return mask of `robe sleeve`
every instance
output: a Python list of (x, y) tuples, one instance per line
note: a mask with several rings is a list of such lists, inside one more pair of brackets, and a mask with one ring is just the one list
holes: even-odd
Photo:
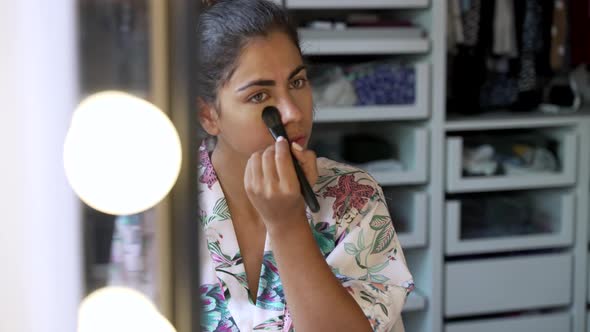
[[(366, 204), (357, 194), (363, 190), (352, 191), (348, 193), (349, 199), (343, 201), (349, 205), (343, 207), (338, 220), (339, 228), (336, 232), (335, 246), (326, 259), (335, 274), (363, 311), (375, 331), (389, 331), (395, 326), (403, 326), (401, 319), (401, 312), (407, 297), (414, 287), (413, 278), (408, 268), (387, 207), (382, 190), (372, 177), (363, 172), (355, 174), (354, 183), (373, 188), (372, 194), (365, 196)], [(362, 187), (365, 193), (371, 191), (366, 187)]]

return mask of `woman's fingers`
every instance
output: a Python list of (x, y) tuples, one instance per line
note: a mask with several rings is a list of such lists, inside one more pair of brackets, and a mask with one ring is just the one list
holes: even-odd
[(275, 183), (278, 183), (279, 177), (275, 163), (275, 149), (272, 145), (264, 151), (262, 155), (262, 169), (263, 179), (266, 185), (266, 189), (272, 189)]
[(258, 184), (260, 183), (261, 179), (263, 179), (262, 166), (262, 152), (256, 152), (251, 155), (248, 161), (246, 167), (245, 182), (246, 190), (255, 193), (259, 193), (261, 188)]
[(310, 150), (305, 150), (300, 146), (296, 143), (292, 143), (291, 150), (296, 158), (306, 177), (311, 186), (315, 184), (318, 178), (317, 157), (314, 151)]
[(287, 140), (281, 137), (280, 136), (275, 145), (276, 149), (275, 158), (278, 176), (281, 183), (286, 188), (295, 187), (295, 189), (299, 190), (296, 174), (294, 169), (293, 162), (291, 155), (289, 151), (289, 146)]

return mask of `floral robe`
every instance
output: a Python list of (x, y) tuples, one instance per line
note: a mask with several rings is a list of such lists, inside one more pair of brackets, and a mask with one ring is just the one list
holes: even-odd
[[(380, 188), (373, 179), (364, 171), (323, 158), (318, 158), (319, 178), (313, 189), (321, 206), (319, 213), (307, 213), (308, 222), (319, 248), (336, 276), (362, 309), (375, 331), (390, 331), (395, 326), (396, 331), (404, 331), (400, 315), (407, 296), (414, 289), (412, 277), (408, 269)], [(265, 244), (256, 304), (252, 302), (248, 294), (248, 282), (226, 199), (209, 158), (209, 154), (204, 144), (200, 148), (199, 180), (201, 184), (199, 202), (201, 211), (200, 220), (203, 228), (201, 243), (201, 284), (200, 289), (202, 308), (201, 325), (202, 331), (294, 331), (278, 269), (268, 237)]]

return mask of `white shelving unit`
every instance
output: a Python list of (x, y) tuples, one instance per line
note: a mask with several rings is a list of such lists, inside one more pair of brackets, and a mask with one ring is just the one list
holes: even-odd
[[(431, 185), (432, 165), (437, 165), (430, 158), (436, 142), (431, 133), (433, 127), (443, 128), (440, 113), (445, 102), (442, 82), (444, 81), (444, 43), (432, 40), (443, 41), (445, 18), (440, 14), (446, 12), (443, 2), (426, 0), (366, 0), (362, 1), (342, 0), (285, 0), (284, 4), (289, 9), (297, 12), (298, 17), (317, 14), (317, 10), (326, 10), (324, 17), (328, 19), (330, 14), (344, 11), (383, 10), (396, 15), (403, 12), (404, 18), (414, 22), (417, 27), (367, 28), (349, 28), (342, 30), (317, 30), (306, 28), (299, 28), (303, 52), (314, 59), (327, 56), (332, 59), (336, 57), (401, 57), (400, 63), (415, 66), (415, 103), (408, 105), (384, 105), (353, 107), (318, 107), (314, 120), (316, 124), (315, 139), (324, 142), (335, 141), (330, 131), (337, 127), (341, 134), (364, 132), (378, 135), (397, 147), (397, 159), (403, 166), (403, 170), (377, 171), (369, 169), (370, 173), (384, 188), (393, 220), (402, 219), (409, 224), (397, 233), (416, 283), (416, 289), (409, 297), (403, 310), (403, 317), (406, 331), (442, 331), (442, 302), (440, 280), (442, 273), (442, 239), (434, 227), (435, 235), (430, 232), (431, 216), (442, 214), (442, 193), (439, 185)], [(413, 258), (415, 256), (425, 257), (429, 264)], [(439, 125), (434, 125), (434, 118), (439, 120)]]
[[(390, 208), (394, 223), (397, 216), (409, 221), (411, 226), (398, 234), (417, 287), (406, 303), (402, 314), (407, 331), (418, 332), (564, 331), (590, 331), (590, 311), (586, 307), (590, 305), (589, 198), (590, 172), (590, 109), (570, 114), (518, 113), (507, 112), (467, 117), (452, 117), (446, 109), (446, 47), (447, 1), (413, 0), (284, 0), (284, 5), (299, 16), (325, 10), (323, 17), (344, 11), (361, 10), (394, 12), (395, 16), (415, 22), (419, 28), (353, 28), (342, 30), (322, 30), (300, 29), (303, 51), (314, 58), (348, 56), (401, 56), (415, 64), (417, 72), (416, 104), (400, 106), (342, 107), (319, 107), (314, 121), (320, 125), (337, 126), (365, 125), (400, 147), (400, 161), (406, 166), (403, 172), (371, 172), (386, 190), (399, 191), (392, 200), (400, 203)], [(559, 171), (553, 173), (516, 176), (469, 177), (462, 174), (463, 145), (472, 134), (481, 131), (500, 136), (508, 136), (523, 130), (540, 133), (558, 140)], [(462, 200), (501, 194), (505, 192), (517, 193), (532, 198), (535, 213), (546, 214), (552, 229), (541, 233), (496, 235), (480, 238), (462, 238), (461, 233), (462, 222), (461, 208)], [(390, 126), (390, 131), (384, 131), (383, 126)]]
[[(588, 279), (588, 205), (583, 203), (588, 201), (588, 175), (590, 171), (588, 153), (584, 147), (590, 142), (587, 111), (574, 114), (550, 115), (537, 113), (523, 114), (496, 114), (467, 118), (452, 118), (445, 122), (446, 140), (446, 176), (445, 192), (455, 198), (446, 200), (445, 243), (445, 257), (467, 257), (445, 262), (445, 319), (493, 314), (498, 317), (445, 323), (445, 331), (459, 332), (468, 330), (481, 331), (496, 329), (527, 331), (586, 331), (586, 304), (590, 298)], [(514, 134), (514, 130), (533, 132), (555, 139), (558, 143), (557, 156), (560, 162), (559, 171), (524, 175), (494, 176), (463, 176), (462, 171), (463, 145), (472, 132), (485, 131), (488, 135), (508, 138)], [(538, 234), (461, 239), (461, 195), (467, 197), (495, 192), (497, 196), (505, 191), (526, 192), (533, 200), (534, 213), (541, 213), (551, 220), (552, 231)], [(542, 325), (534, 311), (543, 308), (562, 311), (544, 316)], [(501, 313), (521, 312), (521, 318), (503, 317)], [(477, 254), (485, 254), (493, 258), (471, 258)], [(522, 251), (518, 257), (511, 256)], [(560, 294), (552, 291), (558, 289)]]

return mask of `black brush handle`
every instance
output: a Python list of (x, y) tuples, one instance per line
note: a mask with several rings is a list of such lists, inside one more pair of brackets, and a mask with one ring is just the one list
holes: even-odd
[(299, 181), (300, 185), (301, 192), (303, 196), (305, 202), (312, 212), (318, 212), (320, 209), (319, 203), (309, 183), (306, 178), (304, 173), (300, 166), (298, 161), (293, 154), (291, 150), (291, 143), (288, 139), (283, 127), (276, 126), (269, 130), (271, 134), (275, 140), (281, 135), (287, 142), (289, 146), (289, 152), (291, 156), (297, 177)]
[[(293, 155), (291, 151), (290, 151), (293, 162), (295, 169), (300, 185), (302, 194), (306, 203), (312, 212), (318, 212), (320, 209), (320, 207), (316, 197), (299, 164), (295, 157)], [(290, 149), (290, 143), (289, 146)]]

